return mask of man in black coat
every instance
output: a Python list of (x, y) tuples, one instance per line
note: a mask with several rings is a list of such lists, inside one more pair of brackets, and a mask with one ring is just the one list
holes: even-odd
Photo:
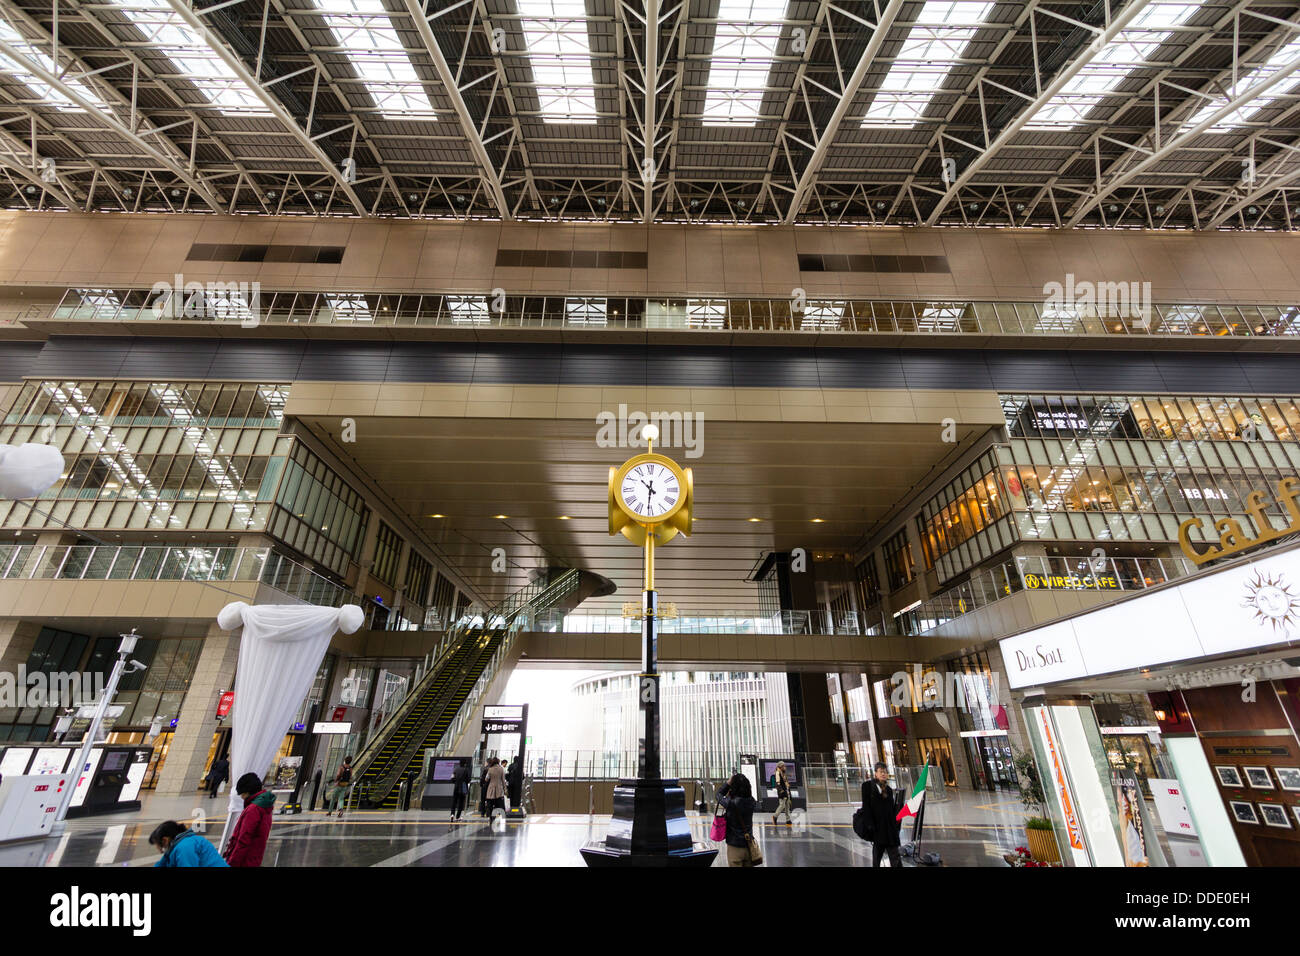
[(227, 759), (223, 757), (217, 757), (212, 763), (207, 780), (210, 798), (217, 796), (220, 785), (228, 780), (229, 774), (229, 764)]
[(873, 833), (873, 867), (879, 867), (883, 855), (887, 853), (892, 867), (902, 867), (899, 849), (901, 825), (896, 818), (902, 803), (901, 796), (888, 782), (888, 771), (884, 762), (875, 763), (873, 778), (864, 782), (862, 786), (863, 805), (871, 822)]
[(452, 780), (453, 790), (453, 799), (451, 811), (451, 819), (455, 821), (459, 820), (463, 814), (466, 806), (471, 777), (468, 762), (459, 762), (453, 774)]

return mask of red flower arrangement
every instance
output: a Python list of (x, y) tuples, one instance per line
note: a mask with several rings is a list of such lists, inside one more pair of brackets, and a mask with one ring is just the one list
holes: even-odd
[(1020, 846), (1015, 848), (1012, 852), (1003, 855), (1004, 861), (1014, 868), (1029, 867), (1050, 867), (1060, 865), (1046, 862), (1035, 861), (1027, 847)]

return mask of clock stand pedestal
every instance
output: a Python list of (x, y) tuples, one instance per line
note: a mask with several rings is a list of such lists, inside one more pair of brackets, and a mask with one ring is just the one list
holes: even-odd
[[(659, 752), (659, 676), (657, 672), (657, 594), (651, 587), (643, 592), (642, 622), (643, 654), (638, 693), (639, 706), (638, 725), (639, 749), (637, 779), (619, 779), (614, 791), (613, 814), (605, 841), (588, 843), (580, 852), (589, 867), (630, 866), (646, 867), (711, 866), (717, 854), (717, 849), (694, 843), (686, 813), (684, 790), (677, 779), (661, 779)], [(652, 536), (647, 543), (647, 560), (653, 562), (653, 540)], [(648, 584), (653, 582), (652, 574), (647, 574)]]

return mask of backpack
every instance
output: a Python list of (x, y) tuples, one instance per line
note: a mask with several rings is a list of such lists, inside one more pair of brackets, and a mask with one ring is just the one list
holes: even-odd
[(874, 835), (871, 817), (865, 807), (860, 807), (854, 812), (852, 820), (853, 830), (858, 837), (865, 841), (872, 842), (874, 839)]

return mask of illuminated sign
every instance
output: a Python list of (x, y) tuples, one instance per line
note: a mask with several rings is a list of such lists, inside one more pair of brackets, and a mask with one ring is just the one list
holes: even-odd
[(352, 723), (349, 721), (331, 721), (319, 722), (314, 722), (312, 732), (316, 734), (347, 734), (351, 733)]
[(1041, 575), (1033, 573), (1027, 573), (1023, 575), (1025, 587), (1031, 590), (1038, 589), (1095, 590), (1123, 590), (1120, 582), (1112, 575)]
[(1300, 504), (1296, 503), (1300, 495), (1300, 478), (1291, 476), (1282, 479), (1277, 483), (1276, 500), (1287, 512), (1288, 525), (1281, 529), (1276, 529), (1264, 512), (1269, 505), (1266, 491), (1254, 490), (1247, 495), (1245, 509), (1258, 533), (1253, 536), (1248, 535), (1235, 518), (1222, 518), (1214, 521), (1213, 530), (1219, 533), (1217, 541), (1207, 541), (1204, 550), (1198, 550), (1189, 533), (1194, 528), (1204, 535), (1203, 524), (1208, 519), (1201, 517), (1190, 518), (1180, 524), (1178, 534), (1180, 548), (1196, 565), (1247, 550), (1300, 530)]

